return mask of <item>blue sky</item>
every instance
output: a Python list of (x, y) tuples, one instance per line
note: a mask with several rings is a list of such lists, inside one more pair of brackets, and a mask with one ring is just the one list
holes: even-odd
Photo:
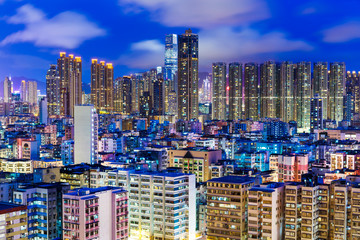
[(164, 44), (165, 35), (169, 33), (181, 34), (189, 27), (199, 34), (200, 71), (209, 71), (212, 62), (219, 61), (253, 61), (262, 62), (266, 60), (317, 61), (345, 61), (349, 70), (360, 70), (360, 0), (315, 0), (311, 1), (301, 0), (286, 1), (282, 0), (108, 0), (101, 1), (89, 0), (38, 0), (34, 1), (16, 0), (0, 0), (0, 80), (9, 74), (45, 81), (45, 75), (50, 63), (56, 63), (60, 50), (83, 57), (83, 82), (89, 82), (91, 57), (115, 63), (115, 77), (145, 70), (163, 64)]

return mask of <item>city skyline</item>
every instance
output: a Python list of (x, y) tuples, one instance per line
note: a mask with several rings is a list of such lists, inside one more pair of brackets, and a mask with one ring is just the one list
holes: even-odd
[[(84, 59), (84, 82), (90, 83), (90, 65), (92, 57), (114, 63), (115, 77), (143, 71), (149, 68), (164, 65), (165, 38), (167, 34), (179, 34), (191, 27), (202, 43), (199, 48), (199, 70), (211, 72), (211, 62), (264, 62), (268, 60), (281, 61), (311, 61), (346, 62), (350, 70), (358, 70), (360, 63), (356, 57), (358, 51), (356, 47), (359, 42), (358, 30), (360, 26), (355, 8), (359, 5), (355, 0), (339, 4), (334, 1), (326, 2), (319, 0), (310, 3), (306, 1), (299, 4), (291, 4), (278, 1), (229, 1), (225, 4), (219, 4), (218, 0), (210, 1), (209, 6), (197, 5), (193, 6), (194, 12), (198, 12), (198, 19), (191, 14), (187, 15), (184, 9), (174, 12), (175, 5), (165, 4), (161, 1), (155, 4), (147, 1), (123, 0), (116, 2), (108, 2), (99, 7), (94, 8), (94, 3), (79, 1), (75, 4), (64, 1), (59, 2), (56, 9), (51, 8), (52, 4), (42, 1), (32, 5), (22, 2), (6, 0), (0, 2), (0, 16), (3, 16), (0, 26), (3, 30), (0, 39), (1, 44), (0, 75), (1, 80), (8, 75), (25, 77), (45, 81), (44, 72), (60, 50), (80, 56)], [(34, 23), (44, 27), (34, 30)], [(183, 7), (189, 6), (190, 1), (184, 1)], [(62, 31), (53, 31), (57, 26)], [(112, 7), (116, 11), (107, 11)], [(76, 24), (70, 25), (71, 19)], [(120, 21), (109, 21), (116, 18)], [(214, 12), (217, 14), (204, 14)]]

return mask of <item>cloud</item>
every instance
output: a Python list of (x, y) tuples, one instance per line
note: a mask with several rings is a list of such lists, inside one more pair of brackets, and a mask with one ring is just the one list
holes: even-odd
[(158, 40), (145, 40), (131, 44), (129, 53), (124, 54), (120, 56), (116, 63), (120, 65), (124, 65), (131, 68), (142, 69), (147, 69), (155, 67), (160, 65), (162, 66), (164, 62), (164, 45)]
[(94, 23), (90, 22), (86, 17), (78, 13), (69, 11), (63, 12), (51, 18), (46, 18), (45, 13), (29, 4), (27, 4), (17, 9), (17, 14), (7, 19), (7, 22), (13, 24), (25, 24), (25, 29), (12, 34), (1, 41), (2, 45), (21, 42), (29, 42), (33, 43), (37, 46), (44, 47), (56, 47), (68, 49), (73, 49), (77, 47), (87, 40), (97, 37), (106, 35), (106, 31), (100, 28)]
[(323, 41), (325, 42), (332, 43), (336, 43), (345, 42), (360, 38), (360, 22), (356, 21), (352, 21), (324, 30), (323, 33)]
[(275, 53), (297, 51), (308, 51), (312, 49), (312, 46), (305, 42), (300, 40), (289, 40), (283, 32), (271, 32), (264, 34), (262, 34), (257, 31), (247, 28), (238, 31), (228, 27), (224, 27), (213, 30), (204, 30), (199, 33), (199, 55), (201, 65), (208, 65), (215, 61), (225, 61), (225, 62), (242, 60), (257, 55), (271, 53)]
[(132, 12), (137, 13), (145, 10), (150, 12), (153, 20), (167, 26), (185, 26), (205, 28), (210, 28), (222, 25), (232, 25), (247, 24), (252, 22), (266, 19), (270, 17), (270, 14), (265, 0), (180, 0), (119, 0), (119, 4), (123, 7), (125, 12)]
[(317, 9), (314, 7), (309, 7), (304, 9), (303, 9), (301, 13), (301, 14), (305, 15), (312, 14), (316, 13)]

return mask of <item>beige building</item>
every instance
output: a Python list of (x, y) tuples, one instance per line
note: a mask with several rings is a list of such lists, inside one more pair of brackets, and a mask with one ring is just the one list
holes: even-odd
[(247, 177), (228, 176), (226, 177), (210, 179), (207, 183), (207, 239), (211, 240), (240, 239), (247, 239), (248, 215), (247, 216), (248, 194), (248, 189), (254, 186), (255, 178)]
[(248, 203), (248, 240), (257, 239), (283, 239), (284, 233), (284, 208), (285, 204), (284, 199), (284, 183), (268, 183), (266, 184), (258, 185), (253, 187), (249, 190)]
[(215, 163), (219, 160), (221, 160), (221, 154), (222, 156), (221, 150), (214, 150), (192, 149), (184, 149), (180, 150), (169, 150), (169, 167), (177, 167), (182, 169), (184, 173), (191, 173), (196, 175), (196, 182), (205, 182), (211, 179), (211, 173), (210, 168), (211, 164)]
[(0, 159), (0, 167), (1, 171), (5, 172), (24, 173), (33, 173), (33, 169), (34, 169), (32, 160), (18, 159)]
[(10, 240), (20, 239), (24, 240), (28, 239), (27, 223), (27, 206), (22, 205), (18, 205), (5, 202), (0, 202), (0, 238)]

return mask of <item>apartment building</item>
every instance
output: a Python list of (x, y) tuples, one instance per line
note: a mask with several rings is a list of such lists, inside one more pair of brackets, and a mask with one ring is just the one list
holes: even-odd
[(63, 238), (64, 240), (79, 239), (88, 240), (92, 239), (111, 240), (121, 240), (128, 239), (128, 201), (127, 192), (121, 188), (106, 186), (108, 187), (94, 188), (82, 188), (73, 190), (63, 195)]
[(169, 167), (178, 167), (182, 169), (184, 173), (188, 173), (195, 174), (197, 182), (205, 182), (211, 179), (211, 175), (210, 168), (211, 164), (215, 164), (219, 160), (221, 160), (222, 156), (221, 150), (207, 150), (196, 148), (188, 148), (190, 149), (174, 150), (169, 150)]
[(62, 238), (62, 194), (70, 190), (70, 185), (65, 183), (39, 183), (37, 184), (27, 185), (21, 186), (13, 192), (14, 203), (25, 205), (28, 207), (28, 239), (41, 240)]
[(235, 240), (236, 239), (242, 240), (243, 239), (247, 239), (248, 223), (248, 190), (253, 187), (256, 181), (256, 178), (250, 177), (226, 176), (219, 178), (213, 178), (207, 182), (207, 205), (206, 209), (207, 213), (207, 239), (211, 240), (226, 239), (230, 238)]
[(27, 206), (8, 203), (6, 202), (0, 202), (0, 239), (13, 240), (20, 239), (24, 240), (28, 239), (27, 237), (28, 233), (27, 228)]
[(257, 185), (249, 189), (248, 202), (248, 240), (257, 239), (282, 239), (284, 235), (284, 204), (285, 206), (284, 197), (284, 183), (267, 183), (265, 184)]
[(291, 181), (300, 182), (301, 180), (301, 175), (308, 172), (308, 164), (309, 158), (308, 154), (294, 154), (288, 155), (284, 154), (282, 155), (276, 154), (272, 154), (269, 159), (270, 163), (270, 170), (273, 170), (277, 176), (277, 181), (282, 182), (293, 182)]
[(187, 174), (177, 173), (141, 172), (130, 173), (129, 194), (129, 216), (130, 238), (142, 240), (151, 239), (157, 240), (164, 239), (182, 240), (183, 239), (194, 239), (195, 235), (196, 221), (196, 197), (195, 176)]

